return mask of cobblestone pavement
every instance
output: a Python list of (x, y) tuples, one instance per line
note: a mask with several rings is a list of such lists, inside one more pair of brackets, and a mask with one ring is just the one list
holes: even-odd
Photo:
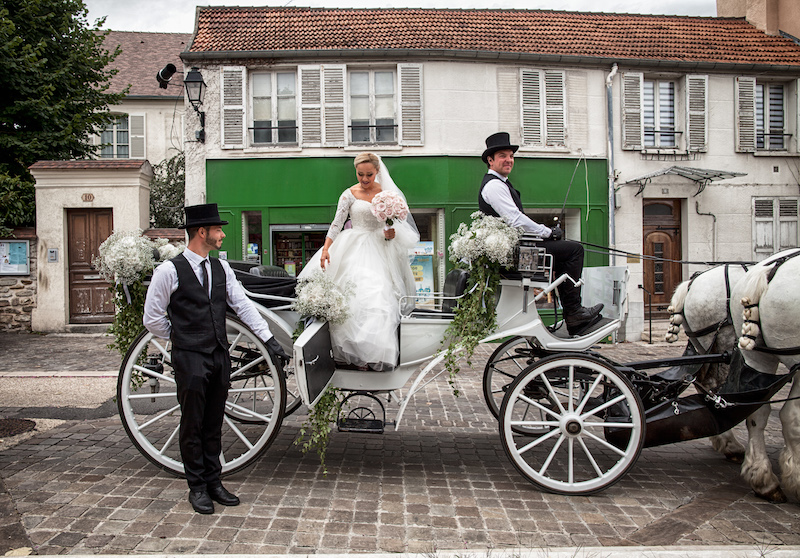
[[(755, 544), (766, 550), (800, 543), (800, 506), (795, 502), (775, 506), (758, 499), (738, 477), (738, 467), (712, 451), (706, 439), (646, 449), (628, 476), (596, 496), (572, 497), (543, 493), (520, 476), (503, 452), (496, 421), (486, 409), (481, 390), (481, 371), (492, 346), (481, 346), (472, 369), (463, 369), (458, 379), (461, 396), (456, 399), (444, 377), (429, 384), (408, 407), (400, 429), (380, 435), (333, 432), (327, 458), (328, 476), (322, 475), (317, 455), (303, 455), (294, 442), (306, 413), (301, 411), (287, 418), (275, 442), (252, 467), (226, 478), (226, 486), (241, 497), (242, 504), (205, 517), (191, 512), (185, 482), (155, 468), (132, 446), (117, 415), (69, 421), (5, 449), (0, 455), (0, 478), (8, 494), (0, 493), (3, 516), (18, 518), (0, 530), (18, 542), (24, 535), (38, 554), (331, 553), (406, 552), (425, 553), (445, 549), (514, 549), (570, 547), (736, 545)], [(104, 348), (105, 338), (0, 335), (0, 376), (11, 372), (61, 370), (112, 370), (120, 358)], [(681, 354), (681, 345), (628, 343), (599, 349), (620, 363)], [(767, 445), (774, 463), (782, 443), (776, 408), (767, 431)], [(47, 377), (38, 377), (36, 386), (47, 405)], [(746, 440), (742, 426), (736, 428), (740, 440)]]

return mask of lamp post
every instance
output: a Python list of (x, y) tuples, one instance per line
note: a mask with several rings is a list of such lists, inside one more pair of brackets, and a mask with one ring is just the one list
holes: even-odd
[(199, 110), (200, 105), (202, 105), (206, 87), (206, 85), (198, 68), (193, 67), (189, 72), (184, 79), (184, 83), (186, 90), (187, 97), (190, 103), (199, 116), (200, 120), (201, 130), (195, 132), (197, 141), (205, 143), (205, 113)]

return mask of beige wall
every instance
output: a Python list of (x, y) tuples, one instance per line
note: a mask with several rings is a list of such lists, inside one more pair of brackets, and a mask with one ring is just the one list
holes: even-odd
[[(37, 305), (32, 314), (32, 331), (55, 332), (76, 330), (69, 325), (68, 290), (68, 266), (66, 216), (66, 209), (111, 208), (114, 230), (147, 229), (149, 217), (149, 183), (152, 177), (152, 168), (146, 160), (140, 169), (32, 169), (36, 184), (36, 213), (38, 244), (37, 253), (39, 260)], [(47, 262), (48, 249), (58, 249), (58, 262)], [(93, 194), (93, 200), (88, 202), (83, 201), (83, 194)]]
[(717, 0), (717, 16), (722, 17), (743, 17), (756, 27), (772, 35), (777, 35), (781, 30), (796, 37), (800, 37), (800, 2), (796, 0)]

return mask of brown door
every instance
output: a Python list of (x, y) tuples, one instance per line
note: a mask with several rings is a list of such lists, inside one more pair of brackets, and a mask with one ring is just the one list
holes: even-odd
[(674, 290), (681, 280), (681, 266), (678, 262), (681, 258), (681, 244), (680, 199), (644, 199), (643, 231), (644, 241), (643, 253), (648, 257), (644, 260), (645, 319), (651, 309), (653, 318), (664, 318), (668, 316), (667, 309)]
[(68, 234), (68, 247), (69, 301), (70, 323), (80, 324), (93, 323), (111, 323), (114, 315), (114, 305), (109, 283), (103, 280), (99, 273), (92, 267), (92, 259), (97, 256), (99, 245), (111, 234), (113, 227), (111, 209), (81, 209), (79, 210), (67, 210)]

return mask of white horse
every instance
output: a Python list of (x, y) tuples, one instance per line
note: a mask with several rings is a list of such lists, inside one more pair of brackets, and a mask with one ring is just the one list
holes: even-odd
[[(739, 343), (747, 365), (761, 372), (774, 374), (780, 362), (790, 369), (800, 364), (800, 290), (797, 286), (797, 280), (800, 275), (800, 248), (782, 252), (764, 260), (752, 268), (740, 282), (735, 285), (732, 294), (732, 303), (741, 304), (738, 312), (733, 312), (734, 326), (743, 333)], [(750, 439), (742, 473), (752, 486), (758, 486), (757, 494), (782, 494), (781, 488), (794, 499), (800, 499), (800, 400), (791, 398), (800, 398), (800, 382), (795, 379), (786, 402), (780, 412), (784, 445), (779, 458), (781, 483), (773, 472), (766, 453), (764, 434), (770, 411), (770, 404), (763, 405), (746, 420)], [(784, 353), (764, 352), (768, 350), (785, 349)]]
[[(698, 354), (732, 352), (738, 340), (738, 335), (731, 318), (729, 300), (732, 288), (745, 274), (747, 268), (741, 264), (727, 264), (715, 267), (693, 276), (690, 280), (682, 282), (675, 290), (669, 307), (670, 317), (670, 327), (666, 337), (667, 342), (676, 342), (681, 325), (690, 342)], [(710, 438), (713, 448), (735, 463), (742, 463), (745, 455), (745, 448), (730, 430), (722, 434)], [(722, 363), (704, 364), (697, 374), (698, 382), (708, 389), (714, 389), (724, 382), (729, 373), (729, 365)]]

